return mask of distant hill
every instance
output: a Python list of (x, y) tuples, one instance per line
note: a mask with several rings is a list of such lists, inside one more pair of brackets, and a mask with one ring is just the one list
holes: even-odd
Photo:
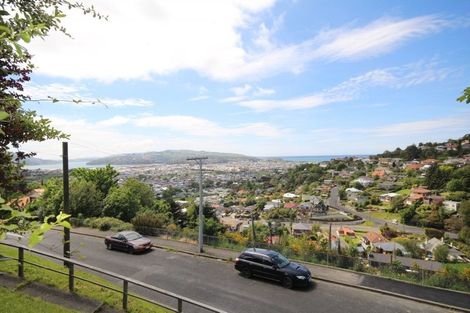
[(207, 163), (224, 163), (236, 161), (255, 161), (260, 160), (259, 158), (247, 156), (239, 154), (225, 153), (188, 150), (164, 150), (166, 151), (126, 154), (116, 155), (93, 160), (87, 163), (87, 165), (101, 165), (105, 164), (118, 165), (154, 164), (169, 164), (188, 163), (187, 158), (198, 157), (204, 156), (208, 157)]
[(458, 139), (449, 139), (445, 142), (436, 143), (438, 142), (419, 143), (418, 145), (414, 144), (406, 147), (405, 149), (397, 148), (393, 151), (385, 151), (384, 153), (376, 155), (376, 157), (392, 157), (401, 158), (407, 160), (435, 158), (458, 157), (470, 153), (470, 134), (467, 134)]
[(37, 158), (31, 157), (33, 158), (29, 158), (25, 159), (25, 164), (29, 166), (44, 165), (61, 163), (63, 161), (59, 160), (50, 160)]

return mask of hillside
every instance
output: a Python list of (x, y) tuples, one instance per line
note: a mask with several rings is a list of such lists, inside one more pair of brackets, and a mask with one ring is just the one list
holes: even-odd
[(187, 163), (187, 158), (204, 156), (208, 157), (207, 163), (224, 163), (236, 161), (255, 161), (259, 160), (258, 158), (237, 154), (201, 151), (187, 150), (164, 150), (166, 151), (126, 154), (116, 155), (93, 160), (87, 163), (89, 165), (100, 165), (104, 164), (119, 165), (146, 164), (153, 164), (160, 163), (164, 164)]
[(438, 142), (419, 143), (418, 145), (414, 144), (406, 147), (405, 149), (397, 148), (393, 151), (386, 151), (381, 154), (379, 154), (375, 157), (388, 157), (401, 158), (407, 160), (419, 160), (431, 158), (438, 159), (440, 158), (455, 157), (470, 153), (470, 134), (468, 134), (458, 139), (450, 139), (445, 142), (437, 143)]

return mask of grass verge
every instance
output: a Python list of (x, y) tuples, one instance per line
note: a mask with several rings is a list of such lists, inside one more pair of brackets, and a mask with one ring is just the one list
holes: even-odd
[[(78, 295), (98, 300), (118, 309), (122, 309), (122, 294), (93, 284), (76, 279), (75, 282), (75, 291)], [(27, 281), (35, 281), (64, 290), (68, 290), (68, 277), (64, 275), (47, 270), (25, 263), (24, 274)], [(129, 297), (128, 308), (128, 312), (135, 313), (162, 313), (171, 312), (163, 308), (135, 298)], [(62, 265), (58, 264), (25, 251), (24, 257), (26, 261), (66, 273), (67, 269)], [(98, 276), (79, 270), (75, 270), (75, 275), (119, 290), (123, 286), (113, 284), (106, 280)], [(0, 261), (0, 271), (17, 275), (17, 260)], [(17, 249), (0, 245), (0, 255), (11, 257), (17, 257)]]
[(0, 287), (0, 313), (16, 313), (14, 312), (23, 313), (80, 313), (77, 311), (68, 309), (64, 307), (55, 304), (49, 303), (39, 298), (30, 296), (18, 291), (13, 291), (6, 288)]

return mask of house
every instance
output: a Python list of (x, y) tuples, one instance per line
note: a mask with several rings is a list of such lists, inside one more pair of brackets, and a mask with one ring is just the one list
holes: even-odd
[(417, 267), (424, 270), (436, 272), (440, 270), (443, 266), (442, 263), (434, 261), (428, 261), (420, 259), (416, 259), (409, 257), (405, 257), (397, 256), (393, 257), (393, 254), (371, 253), (368, 256), (368, 260), (371, 266), (383, 266), (383, 264), (390, 264), (394, 260), (400, 262), (401, 265), (409, 269), (413, 269)]
[(394, 199), (400, 195), (396, 193), (388, 193), (384, 194), (381, 194), (379, 197), (381, 202), (389, 203)]
[(393, 190), (397, 188), (399, 186), (396, 183), (388, 181), (386, 181), (379, 184), (378, 187), (379, 188), (383, 190)]
[(386, 242), (386, 240), (380, 233), (374, 232), (369, 232), (365, 235), (363, 235), (361, 240), (364, 247), (372, 247), (372, 244), (379, 242)]
[(431, 195), (424, 198), (423, 201), (424, 204), (440, 206), (443, 203), (444, 199), (443, 197), (435, 195)]
[(420, 163), (410, 163), (406, 165), (405, 169), (407, 170), (416, 171), (421, 169), (424, 165)]
[(298, 196), (298, 195), (291, 193), (285, 193), (283, 196), (283, 198), (287, 198), (291, 199), (299, 197)]
[(399, 250), (404, 253), (407, 253), (406, 249), (401, 244), (394, 242), (377, 242), (371, 244), (372, 248), (375, 252), (388, 254), (393, 253), (394, 253), (398, 250)]
[(438, 163), (438, 160), (434, 159), (427, 159), (420, 162), (424, 165), (433, 165)]
[(408, 205), (410, 205), (417, 201), (423, 201), (425, 197), (427, 197), (431, 195), (431, 191), (422, 186), (419, 187), (413, 188), (412, 187), (411, 192), (409, 198), (406, 199), (405, 203)]
[(444, 244), (443, 238), (439, 239), (438, 239), (434, 237), (426, 241), (420, 245), (423, 250), (425, 250), (426, 254), (430, 257), (433, 256), (433, 253), (436, 248)]
[(355, 232), (351, 228), (342, 226), (340, 226), (340, 227), (336, 232), (337, 235), (339, 236), (343, 235), (344, 236), (349, 236), (353, 237), (355, 236)]
[(305, 234), (310, 234), (312, 230), (312, 228), (310, 224), (302, 223), (293, 223), (292, 226), (292, 234), (295, 236), (301, 236)]
[(220, 219), (221, 224), (222, 224), (227, 227), (230, 231), (238, 231), (243, 223), (240, 219), (226, 218), (224, 217)]
[(386, 169), (382, 168), (377, 168), (372, 172), (371, 176), (374, 177), (383, 178), (387, 173)]
[(448, 213), (456, 212), (459, 208), (460, 206), (460, 202), (449, 200), (445, 200), (447, 201), (443, 201), (443, 206), (445, 211)]
[(368, 187), (374, 183), (374, 180), (368, 177), (362, 176), (364, 177), (360, 177), (355, 180), (353, 181), (358, 183), (365, 187)]
[(21, 197), (14, 199), (13, 199), (6, 204), (21, 209), (23, 209), (28, 205), (43, 195), (45, 191), (45, 189), (37, 188), (39, 189), (34, 189), (27, 194)]
[(298, 204), (293, 202), (288, 202), (290, 203), (285, 203), (284, 206), (284, 208), (289, 209), (294, 209), (298, 207)]
[(353, 195), (357, 194), (362, 193), (362, 190), (356, 189), (358, 188), (350, 187), (352, 188), (348, 188), (345, 190), (348, 197), (351, 195)]
[(329, 208), (327, 204), (326, 206), (324, 202), (320, 200), (320, 202), (314, 205), (311, 211), (312, 214), (310, 215), (326, 215)]
[(309, 202), (306, 202), (302, 203), (298, 206), (301, 210), (308, 211), (312, 210), (314, 205), (315, 204), (313, 204)]

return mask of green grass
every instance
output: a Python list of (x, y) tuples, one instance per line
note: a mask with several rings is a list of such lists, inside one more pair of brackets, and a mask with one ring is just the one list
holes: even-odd
[(446, 266), (457, 270), (460, 272), (463, 272), (464, 269), (470, 269), (470, 264), (468, 263), (447, 263)]
[[(119, 309), (122, 309), (122, 294), (90, 283), (75, 279), (75, 291), (78, 295), (102, 301), (109, 305)], [(68, 290), (68, 276), (57, 273), (47, 270), (25, 263), (24, 274), (27, 281), (35, 281), (64, 290)], [(169, 311), (161, 307), (156, 306), (144, 301), (129, 297), (128, 306), (130, 313), (144, 313), (148, 312), (161, 313)], [(66, 273), (69, 271), (63, 265), (55, 263), (37, 256), (25, 251), (24, 257), (26, 261), (47, 267)], [(75, 269), (75, 275), (101, 284), (115, 289), (122, 290), (122, 285), (116, 285), (98, 276)], [(5, 272), (17, 275), (17, 261), (11, 260), (0, 262), (0, 272)], [(18, 257), (17, 249), (0, 245), (0, 254), (9, 257)]]
[(397, 193), (405, 197), (408, 197), (411, 193), (411, 189), (403, 189), (396, 192)]
[(375, 223), (371, 221), (367, 220), (365, 222), (361, 224), (361, 226), (374, 227), (375, 225)]
[(1, 287), (0, 288), (0, 313), (78, 313), (78, 311), (68, 309), (64, 307), (55, 304), (49, 303), (39, 298), (34, 297), (30, 296), (18, 291), (14, 291)]
[(391, 221), (395, 219), (398, 221), (400, 220), (400, 214), (398, 213), (393, 213), (381, 211), (377, 211), (375, 212), (369, 212), (368, 215), (370, 215), (372, 217), (380, 219), (389, 220)]

